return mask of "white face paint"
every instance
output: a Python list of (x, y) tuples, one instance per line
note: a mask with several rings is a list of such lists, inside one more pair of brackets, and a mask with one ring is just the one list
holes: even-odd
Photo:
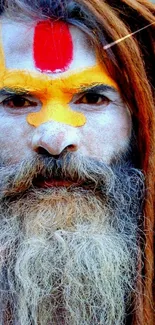
[[(1, 191), (7, 199), (2, 207), (0, 234), (2, 247), (7, 263), (8, 272), (3, 277), (4, 287), (8, 288), (2, 301), (3, 311), (9, 305), (14, 314), (13, 320), (25, 325), (31, 323), (38, 324), (78, 324), (90, 324), (94, 321), (103, 324), (120, 324), (124, 318), (126, 299), (128, 302), (128, 293), (125, 289), (133, 287), (134, 271), (135, 262), (131, 259), (132, 254), (135, 259), (136, 242), (134, 218), (130, 213), (133, 195), (129, 201), (126, 192), (136, 193), (128, 177), (127, 187), (120, 188), (121, 177), (117, 179), (111, 168), (105, 168), (82, 157), (87, 157), (110, 164), (113, 158), (127, 150), (131, 134), (131, 117), (127, 108), (122, 101), (116, 84), (98, 62), (97, 57), (84, 33), (77, 28), (69, 26), (70, 33), (62, 34), (70, 49), (69, 55), (58, 46), (59, 37), (55, 40), (53, 61), (45, 67), (45, 61), (34, 60), (34, 41), (36, 22), (27, 24), (8, 21), (3, 17), (2, 30), (2, 44), (0, 52), (0, 155), (6, 164), (15, 164), (27, 160), (16, 166), (1, 168)], [(55, 157), (68, 149), (74, 157), (66, 169), (66, 177), (58, 171), (60, 178), (54, 175), (55, 165), (50, 173), (45, 163), (34, 167), (36, 155), (47, 152)], [(103, 180), (105, 185), (104, 193), (110, 193), (105, 205), (102, 201), (101, 186)], [(85, 118), (85, 122), (78, 124), (79, 112)], [(47, 191), (35, 189), (37, 187), (54, 187)], [(36, 42), (35, 55), (39, 53), (40, 44)], [(81, 174), (86, 180), (86, 187), (81, 184)], [(88, 186), (87, 180), (94, 184), (94, 191)], [(63, 61), (66, 54), (66, 61), (59, 65), (60, 53)], [(95, 192), (95, 187), (100, 178), (101, 182)], [(42, 55), (46, 61), (46, 53), (41, 49)], [(129, 228), (129, 238), (126, 244), (127, 232)], [(17, 297), (13, 300), (15, 290), (17, 290)], [(4, 217), (8, 221), (4, 227)], [(76, 181), (75, 170), (79, 176)], [(134, 207), (133, 215), (135, 212), (135, 203), (133, 199)], [(119, 225), (115, 231), (114, 224)], [(41, 40), (43, 30), (39, 34)], [(50, 180), (47, 175), (53, 175)], [(31, 184), (35, 185), (31, 191)], [(64, 162), (62, 169), (66, 167)], [(112, 205), (118, 207), (112, 209)], [(6, 196), (11, 196), (11, 200)]]
[[(69, 27), (71, 32), (73, 47), (73, 56), (69, 65), (65, 71), (57, 73), (53, 72), (47, 74), (39, 72), (34, 63), (33, 50), (34, 25), (30, 24), (7, 21), (7, 19), (3, 18), (2, 27), (2, 41), (5, 60), (5, 66), (10, 72), (17, 68), (20, 76), (20, 70), (24, 70), (28, 72), (30, 76), (37, 72), (40, 86), (39, 95), (34, 94), (35, 90), (31, 84), (30, 93), (14, 97), (14, 93), (8, 94), (1, 91), (0, 98), (0, 145), (2, 156), (7, 154), (7, 158), (9, 163), (19, 162), (24, 159), (32, 157), (35, 152), (41, 147), (48, 151), (52, 155), (59, 155), (66, 147), (69, 151), (73, 151), (77, 154), (95, 158), (109, 164), (114, 157), (127, 149), (131, 133), (131, 117), (127, 108), (123, 103), (119, 93), (114, 85), (106, 75), (105, 71), (101, 71), (102, 77), (97, 73), (93, 74), (94, 68), (97, 64), (96, 54), (92, 49), (84, 33), (75, 27)], [(75, 124), (70, 125), (64, 120), (60, 121), (56, 119), (40, 122), (39, 126), (35, 127), (27, 122), (27, 115), (31, 113), (40, 111), (42, 104), (42, 99), (45, 94), (46, 89), (51, 107), (53, 98), (57, 92), (55, 101), (59, 102), (59, 95), (63, 104), (66, 105), (66, 94), (71, 90), (71, 96), (68, 104), (71, 109), (76, 112), (80, 112), (86, 117), (86, 123), (77, 128)], [(51, 82), (54, 78), (53, 87), (49, 96), (49, 89), (42, 86), (42, 77), (47, 78)], [(16, 77), (13, 87), (20, 88)], [(84, 84), (88, 90), (76, 90), (84, 87), (82, 82), (84, 77)], [(27, 92), (28, 85), (25, 81), (25, 91)], [(6, 87), (2, 74), (1, 76), (2, 81)], [(91, 72), (92, 68), (91, 78), (87, 71)], [(61, 87), (56, 88), (59, 83), (61, 83)], [(72, 75), (77, 77), (72, 79)], [(21, 87), (23, 91), (23, 83)], [(57, 84), (54, 84), (55, 79)], [(35, 83), (34, 88), (37, 87)]]

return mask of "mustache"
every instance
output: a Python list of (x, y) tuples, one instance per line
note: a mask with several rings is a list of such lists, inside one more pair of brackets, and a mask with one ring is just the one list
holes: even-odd
[(101, 161), (97, 161), (96, 159), (80, 156), (75, 155), (72, 153), (67, 153), (62, 157), (57, 158), (51, 157), (41, 156), (37, 155), (31, 159), (27, 160), (24, 160), (19, 163), (12, 165), (5, 166), (5, 162), (1, 162), (0, 173), (0, 197), (11, 195), (16, 193), (20, 193), (36, 185), (38, 181), (42, 180), (51, 179), (55, 179), (70, 180), (74, 182), (86, 183), (95, 187), (103, 186), (106, 179), (107, 184), (107, 178), (112, 181), (113, 175), (111, 168)]

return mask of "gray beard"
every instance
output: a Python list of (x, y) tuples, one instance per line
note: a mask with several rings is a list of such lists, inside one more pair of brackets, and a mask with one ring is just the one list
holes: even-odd
[[(1, 167), (0, 173), (1, 195), (0, 226), (1, 264), (0, 285), (1, 289), (0, 304), (0, 323), (5, 324), (6, 319), (11, 320), (13, 325), (59, 325), (121, 325), (125, 323), (128, 309), (131, 308), (132, 297), (136, 294), (138, 248), (137, 241), (139, 219), (140, 221), (144, 183), (143, 176), (139, 171), (124, 163), (124, 164), (111, 168), (102, 163), (91, 160), (66, 156), (62, 161), (54, 161), (50, 159), (37, 159), (14, 166), (6, 167)], [(83, 180), (83, 187), (39, 189), (32, 185), (32, 180), (38, 175), (49, 177), (58, 175), (64, 178)]]

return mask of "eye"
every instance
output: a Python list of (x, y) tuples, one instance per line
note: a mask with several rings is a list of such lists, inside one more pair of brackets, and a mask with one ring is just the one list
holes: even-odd
[(29, 100), (19, 95), (15, 95), (13, 96), (12, 96), (4, 100), (3, 99), (2, 105), (6, 107), (18, 109), (19, 108), (24, 108), (37, 106), (37, 103)]
[(104, 105), (102, 104), (108, 105), (110, 101), (108, 98), (101, 94), (93, 93), (90, 92), (85, 94), (76, 101), (76, 104), (80, 104), (95, 105)]

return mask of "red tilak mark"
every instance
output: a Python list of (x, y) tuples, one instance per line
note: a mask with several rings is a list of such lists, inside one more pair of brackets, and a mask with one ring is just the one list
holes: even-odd
[(61, 21), (42, 21), (36, 24), (34, 35), (34, 59), (36, 67), (43, 72), (61, 72), (66, 70), (72, 60), (73, 56), (73, 46), (71, 34), (69, 28), (67, 24)]

